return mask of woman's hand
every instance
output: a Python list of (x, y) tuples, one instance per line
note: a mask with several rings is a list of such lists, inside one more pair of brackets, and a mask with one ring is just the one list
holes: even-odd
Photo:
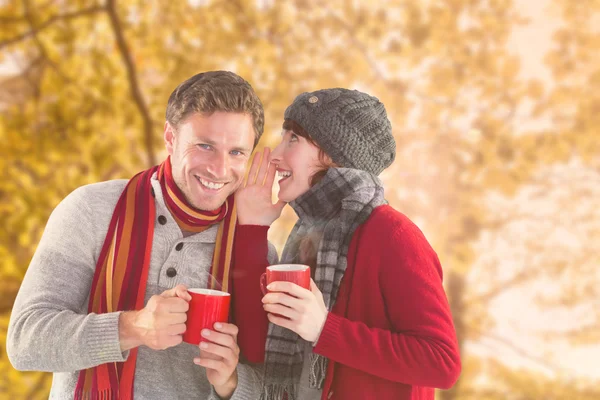
[(317, 341), (327, 318), (328, 311), (324, 303), (323, 296), (311, 278), (311, 290), (307, 290), (293, 283), (280, 281), (271, 283), (267, 287), (270, 293), (266, 294), (262, 300), (265, 310), (269, 313), (268, 316), (269, 321), (275, 324), (291, 330), (295, 332), (305, 340), (313, 343)]
[(272, 190), (276, 172), (276, 165), (269, 163), (270, 148), (265, 147), (263, 151), (255, 153), (247, 179), (243, 186), (236, 191), (235, 198), (237, 210), (238, 222), (242, 225), (257, 225), (270, 226), (280, 215), (286, 203), (279, 200), (276, 204), (272, 204)]

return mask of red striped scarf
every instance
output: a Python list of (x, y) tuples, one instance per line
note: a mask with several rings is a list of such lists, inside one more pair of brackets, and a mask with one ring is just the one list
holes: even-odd
[[(233, 195), (229, 196), (225, 203), (217, 210), (208, 212), (198, 210), (189, 205), (184, 196), (176, 185), (172, 176), (170, 157), (163, 164), (137, 174), (128, 182), (116, 205), (96, 267), (91, 289), (88, 312), (100, 314), (118, 311), (139, 310), (143, 308), (152, 247), (153, 236), (156, 219), (155, 201), (150, 178), (158, 171), (158, 178), (167, 207), (182, 230), (194, 232), (200, 232), (219, 222), (218, 230), (210, 273), (212, 278), (208, 288), (228, 291), (229, 273), (235, 228), (237, 219)], [(137, 347), (130, 351), (127, 361), (103, 364), (80, 372), (74, 396), (75, 400), (90, 399), (123, 400), (133, 399), (133, 386), (137, 352)]]

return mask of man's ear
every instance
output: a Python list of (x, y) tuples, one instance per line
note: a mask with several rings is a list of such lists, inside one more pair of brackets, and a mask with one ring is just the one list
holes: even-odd
[(164, 139), (165, 145), (167, 152), (170, 156), (172, 156), (175, 145), (174, 140), (175, 142), (175, 131), (172, 126), (168, 121), (165, 121), (164, 128)]

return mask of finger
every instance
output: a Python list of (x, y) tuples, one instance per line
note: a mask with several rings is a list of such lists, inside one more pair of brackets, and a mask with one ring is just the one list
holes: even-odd
[(229, 323), (224, 323), (218, 322), (214, 324), (214, 328), (217, 332), (221, 332), (222, 333), (227, 334), (233, 337), (236, 343), (237, 343), (237, 338), (239, 331), (238, 327), (236, 325)]
[(237, 344), (233, 336), (226, 334), (207, 329), (203, 329), (201, 333), (202, 337), (203, 337), (209, 341), (222, 346), (230, 348), (236, 350), (237, 348)]
[(254, 183), (256, 179), (256, 175), (259, 167), (262, 154), (261, 150), (254, 153), (252, 160), (251, 166), (248, 174), (244, 183), (244, 188), (248, 183), (252, 184)]
[(296, 328), (296, 324), (291, 320), (274, 315), (269, 313), (267, 316), (269, 321), (274, 324), (291, 330), (297, 333), (295, 329)]
[(282, 305), (276, 304), (266, 304), (262, 307), (269, 313), (276, 314), (285, 317), (291, 320), (298, 320), (300, 315), (297, 311), (291, 308)]
[[(181, 294), (184, 292), (187, 293), (187, 288), (185, 285), (181, 284), (176, 286), (175, 287), (165, 291), (160, 294), (161, 297), (169, 298), (172, 297), (178, 297), (178, 293)], [(189, 292), (188, 295), (189, 297)]]
[(303, 304), (304, 300), (292, 296), (286, 293), (282, 292), (273, 292), (269, 293), (263, 297), (262, 302), (265, 304), (277, 304), (285, 306), (292, 309), (299, 310), (300, 306)]
[(187, 302), (191, 301), (192, 298), (188, 291), (186, 286), (184, 285), (177, 285), (175, 288), (175, 293), (177, 297), (186, 301)]
[(180, 313), (170, 313), (164, 316), (165, 320), (168, 325), (184, 324), (187, 320), (187, 314), (183, 312), (178, 312)]
[(266, 147), (263, 150), (263, 154), (262, 159), (260, 164), (260, 168), (258, 172), (256, 181), (259, 185), (263, 185), (268, 171), (269, 164), (269, 160), (270, 148)]
[(180, 335), (182, 335), (186, 330), (186, 325), (184, 324), (175, 324), (167, 327), (166, 331), (169, 336)]
[(169, 297), (171, 298), (166, 298), (161, 301), (160, 307), (167, 312), (172, 313), (186, 313), (189, 309), (189, 303), (186, 301), (178, 297)]
[(269, 163), (268, 167), (265, 181), (264, 185), (271, 188), (273, 187), (276, 174), (277, 170), (277, 165), (272, 163)]
[(204, 350), (200, 349), (200, 356), (199, 358), (213, 359), (218, 360), (222, 360), (222, 357), (211, 353), (205, 352)]
[(212, 369), (218, 371), (223, 371), (227, 369), (228, 367), (223, 361), (203, 358), (194, 358), (193, 362), (198, 365), (208, 369)]
[[(203, 352), (211, 354), (208, 358), (214, 359), (216, 355), (224, 362), (229, 365), (235, 365), (238, 361), (238, 357), (237, 353), (230, 348), (221, 346), (213, 343), (207, 342), (201, 342), (199, 346)], [(202, 352), (201, 357), (202, 359)]]
[(268, 285), (267, 288), (269, 291), (278, 292), (284, 292), (298, 298), (308, 298), (312, 295), (311, 291), (304, 288), (294, 283), (285, 281), (276, 281)]

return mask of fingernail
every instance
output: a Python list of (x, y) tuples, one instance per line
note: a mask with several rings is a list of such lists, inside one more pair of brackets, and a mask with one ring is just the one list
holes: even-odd
[(206, 329), (204, 329), (204, 331), (203, 329), (201, 333), (202, 335), (203, 336), (208, 336), (210, 335), (210, 331)]
[(206, 349), (207, 347), (208, 349), (208, 344), (204, 342), (201, 342), (200, 344), (200, 348)]
[(222, 324), (217, 322), (216, 324), (215, 322), (215, 328), (217, 329), (221, 329), (223, 327)]

